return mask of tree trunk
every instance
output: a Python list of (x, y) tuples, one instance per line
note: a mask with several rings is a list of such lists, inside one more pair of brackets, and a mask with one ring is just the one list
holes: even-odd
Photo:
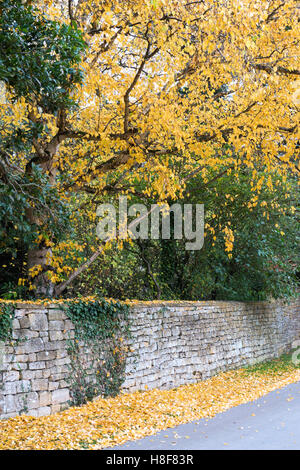
[[(28, 252), (27, 260), (28, 274), (29, 280), (32, 280), (32, 286), (36, 297), (52, 297), (54, 293), (54, 284), (49, 278), (49, 274), (52, 269), (50, 263), (52, 256), (52, 248), (46, 245), (46, 241), (43, 237), (40, 243), (35, 244)], [(47, 145), (44, 149), (40, 150), (38, 154), (29, 162), (26, 168), (26, 172), (29, 177), (32, 172), (32, 163), (38, 164), (44, 173), (48, 177), (48, 181), (51, 186), (55, 186), (56, 182), (56, 170), (53, 165), (55, 155), (58, 151), (59, 145), (62, 139), (58, 133)], [(33, 229), (37, 227), (39, 232), (43, 232), (43, 228), (47, 223), (47, 229), (49, 226), (49, 212), (46, 207), (42, 210), (35, 207), (29, 207), (26, 212), (27, 221), (32, 225)], [(51, 240), (52, 234), (48, 228), (47, 238)]]
[(41, 266), (41, 271), (37, 275), (33, 277), (33, 285), (35, 292), (35, 297), (52, 297), (54, 292), (54, 285), (51, 281), (48, 276), (49, 268), (48, 261), (52, 254), (51, 249), (46, 247), (41, 248), (37, 247), (39, 248), (34, 248), (28, 251), (28, 259), (27, 261), (29, 277), (30, 279), (30, 270), (36, 266)]

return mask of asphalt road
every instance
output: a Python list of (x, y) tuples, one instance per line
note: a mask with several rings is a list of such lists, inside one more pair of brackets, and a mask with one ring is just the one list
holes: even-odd
[(116, 446), (112, 450), (227, 450), (300, 450), (300, 381), (281, 389), (272, 392), (255, 401), (232, 408), (208, 420), (204, 419), (175, 427), (137, 441), (130, 441), (120, 446)]

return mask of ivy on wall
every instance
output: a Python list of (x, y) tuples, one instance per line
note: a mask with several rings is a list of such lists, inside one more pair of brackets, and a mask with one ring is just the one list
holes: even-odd
[(75, 327), (74, 337), (67, 340), (67, 351), (70, 358), (68, 383), (71, 396), (71, 405), (82, 405), (97, 396), (107, 397), (117, 395), (124, 380), (126, 358), (128, 349), (127, 340), (130, 336), (129, 320), (128, 316), (129, 306), (124, 303), (109, 301), (103, 299), (94, 301), (77, 300), (68, 302), (62, 307), (67, 317), (71, 320)]
[(15, 307), (12, 305), (8, 304), (0, 303), (0, 341), (7, 342), (5, 341), (10, 341), (12, 338), (13, 321), (15, 312)]

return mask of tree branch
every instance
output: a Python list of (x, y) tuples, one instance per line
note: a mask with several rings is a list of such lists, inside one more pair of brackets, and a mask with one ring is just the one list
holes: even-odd
[[(86, 261), (80, 266), (76, 269), (73, 272), (68, 278), (68, 279), (55, 287), (54, 293), (55, 297), (61, 295), (63, 291), (67, 288), (70, 283), (81, 274), (88, 269), (91, 264), (104, 252), (104, 247), (108, 242), (113, 240), (113, 236), (109, 236), (103, 241), (103, 245)], [(128, 226), (128, 232), (137, 225), (144, 219), (148, 217), (156, 208), (155, 204), (152, 209), (150, 209), (147, 213), (131, 222)]]
[(268, 73), (268, 74), (275, 73), (281, 73), (287, 75), (300, 75), (300, 70), (296, 69), (289, 69), (285, 67), (281, 66), (276, 67), (275, 65), (264, 63), (266, 64), (253, 64), (253, 67), (257, 70), (264, 71)]

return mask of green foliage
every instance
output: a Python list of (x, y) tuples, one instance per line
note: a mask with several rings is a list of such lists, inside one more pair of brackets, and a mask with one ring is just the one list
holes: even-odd
[[(36, 162), (36, 155), (33, 149), (34, 139), (41, 137), (45, 140), (50, 133), (45, 120), (37, 117), (16, 124), (10, 120), (7, 124), (4, 117), (1, 125), (5, 130), (0, 141), (0, 264), (1, 268), (0, 281), (1, 286), (0, 295), (6, 298), (14, 298), (16, 292), (24, 297), (30, 294), (17, 286), (18, 279), (27, 277), (26, 263), (28, 251), (35, 247), (34, 242), (38, 233), (54, 242), (60, 237), (62, 228), (67, 225), (69, 211), (48, 176)], [(68, 25), (49, 20), (26, 2), (19, 0), (0, 0), (0, 79), (16, 100), (22, 98), (36, 110), (60, 117), (60, 112), (72, 109), (75, 103), (71, 95), (76, 87), (82, 82), (83, 75), (80, 65), (81, 55), (86, 46), (82, 34), (75, 25)], [(39, 221), (39, 226), (35, 225), (27, 214), (34, 207), (35, 219)], [(19, 152), (25, 160), (20, 164), (17, 157)], [(8, 105), (6, 112), (9, 116), (11, 111)]]
[[(299, 264), (298, 248), (299, 238), (293, 205), (297, 205), (297, 191), (295, 182), (291, 179), (286, 182), (277, 176), (269, 175), (276, 190), (276, 195), (264, 184), (255, 203), (251, 203), (253, 195), (251, 188), (251, 173), (244, 172), (239, 179), (235, 179), (230, 175), (226, 175), (211, 187), (201, 186), (201, 181), (194, 181), (190, 187), (190, 200), (195, 203), (200, 197), (205, 206), (205, 221), (214, 231), (207, 228), (204, 249), (190, 254), (183, 275), (186, 287), (186, 293), (192, 299), (242, 300), (247, 301), (287, 297), (293, 295), (297, 286), (296, 274)], [(231, 259), (225, 252), (223, 226), (230, 225), (234, 235), (234, 245)], [(263, 170), (258, 177), (264, 175)]]
[[(16, 241), (20, 238), (25, 245), (29, 245), (36, 236), (33, 225), (28, 222), (26, 216), (26, 210), (34, 202), (37, 215), (42, 214), (46, 207), (49, 214), (49, 220), (46, 222), (51, 225), (53, 235), (58, 237), (68, 217), (68, 209), (65, 203), (60, 200), (56, 189), (49, 182), (47, 176), (43, 174), (38, 166), (33, 165), (32, 171), (30, 175), (22, 174), (14, 174), (10, 175), (9, 180), (5, 183), (0, 180), (0, 255), (2, 251), (9, 251), (14, 254), (16, 247)], [(1, 241), (3, 247), (1, 251)]]
[(6, 342), (12, 339), (12, 324), (13, 322), (15, 309), (14, 309), (13, 305), (7, 304), (2, 303), (1, 305), (0, 303), (0, 341)]
[[(22, 285), (16, 285), (16, 284), (13, 280), (6, 280), (6, 281), (0, 283), (0, 298), (7, 300), (11, 300), (26, 299), (28, 298), (28, 288)], [(8, 272), (7, 279), (13, 279), (12, 272), (12, 270), (8, 270)], [(20, 272), (22, 268), (20, 266)]]
[(23, 97), (36, 103), (49, 113), (55, 112), (60, 108), (69, 108), (75, 104), (69, 95), (70, 91), (75, 84), (80, 83), (82, 76), (82, 72), (76, 65), (80, 60), (81, 54), (85, 46), (81, 32), (75, 27), (40, 18), (32, 7), (25, 4), (20, 0), (1, 0), (0, 5), (1, 10), (0, 25), (0, 40), (1, 44), (0, 59), (0, 80), (4, 81), (13, 91), (16, 97)]
[(71, 393), (71, 404), (76, 405), (81, 405), (95, 397), (100, 395), (104, 397), (117, 395), (124, 380), (125, 363), (127, 350), (126, 339), (130, 336), (128, 315), (129, 307), (125, 304), (118, 302), (111, 302), (104, 300), (100, 300), (88, 302), (79, 300), (66, 303), (64, 307), (66, 314), (75, 326), (75, 336), (67, 341), (69, 358), (71, 359), (69, 380)]
[(251, 375), (256, 374), (254, 375), (278, 374), (285, 373), (292, 370), (298, 369), (300, 368), (300, 364), (296, 364), (292, 359), (293, 357), (293, 353), (298, 350), (296, 349), (288, 353), (284, 354), (278, 358), (271, 360), (262, 362), (249, 366), (245, 367), (244, 370), (245, 375)]
[[(210, 226), (206, 228), (204, 248), (199, 251), (185, 251), (186, 240), (147, 240), (135, 241), (131, 244), (125, 243), (123, 250), (117, 250), (115, 245), (93, 264), (89, 271), (80, 276), (66, 295), (73, 295), (79, 292), (83, 295), (92, 294), (92, 289), (98, 288), (103, 296), (122, 299), (131, 298), (146, 300), (158, 298), (168, 300), (229, 300), (250, 301), (293, 296), (297, 287), (297, 272), (299, 264), (299, 240), (297, 216), (294, 211), (297, 206), (297, 193), (296, 182), (291, 177), (286, 180), (274, 174), (267, 174), (264, 168), (257, 172), (257, 180), (264, 176), (266, 181), (270, 178), (273, 185), (273, 189), (264, 183), (255, 202), (251, 203), (253, 197), (252, 186), (252, 172), (246, 169), (237, 179), (221, 169), (208, 174), (206, 180), (215, 182), (209, 185), (200, 175), (189, 181), (183, 199), (168, 203), (205, 204), (205, 223)], [(75, 237), (87, 247), (86, 258), (93, 254), (87, 250), (93, 240), (95, 229), (93, 224), (88, 225), (79, 218), (78, 225), (75, 229)], [(233, 249), (231, 259), (225, 250), (224, 227), (231, 227), (234, 235)], [(148, 207), (156, 201), (135, 197), (130, 203), (142, 202)], [(217, 178), (219, 173), (224, 173), (221, 178)]]
[[(30, 175), (23, 173), (11, 173), (7, 178), (5, 182), (0, 180), (0, 265), (3, 269), (0, 272), (0, 296), (7, 299), (7, 293), (18, 291), (20, 295), (19, 298), (24, 298), (27, 294), (25, 289), (20, 290), (20, 286), (16, 285), (16, 280), (21, 277), (26, 277), (26, 254), (36, 238), (38, 231), (34, 224), (29, 223), (26, 213), (33, 203), (38, 217), (43, 221), (45, 210), (48, 216), (43, 227), (39, 226), (39, 232), (42, 230), (45, 234), (52, 233), (52, 241), (59, 239), (64, 228), (67, 224), (69, 219), (69, 209), (65, 202), (60, 199), (55, 187), (50, 184), (46, 175), (42, 173), (40, 169), (37, 165), (33, 165), (32, 171)], [(15, 283), (15, 285), (12, 290), (11, 283)]]

